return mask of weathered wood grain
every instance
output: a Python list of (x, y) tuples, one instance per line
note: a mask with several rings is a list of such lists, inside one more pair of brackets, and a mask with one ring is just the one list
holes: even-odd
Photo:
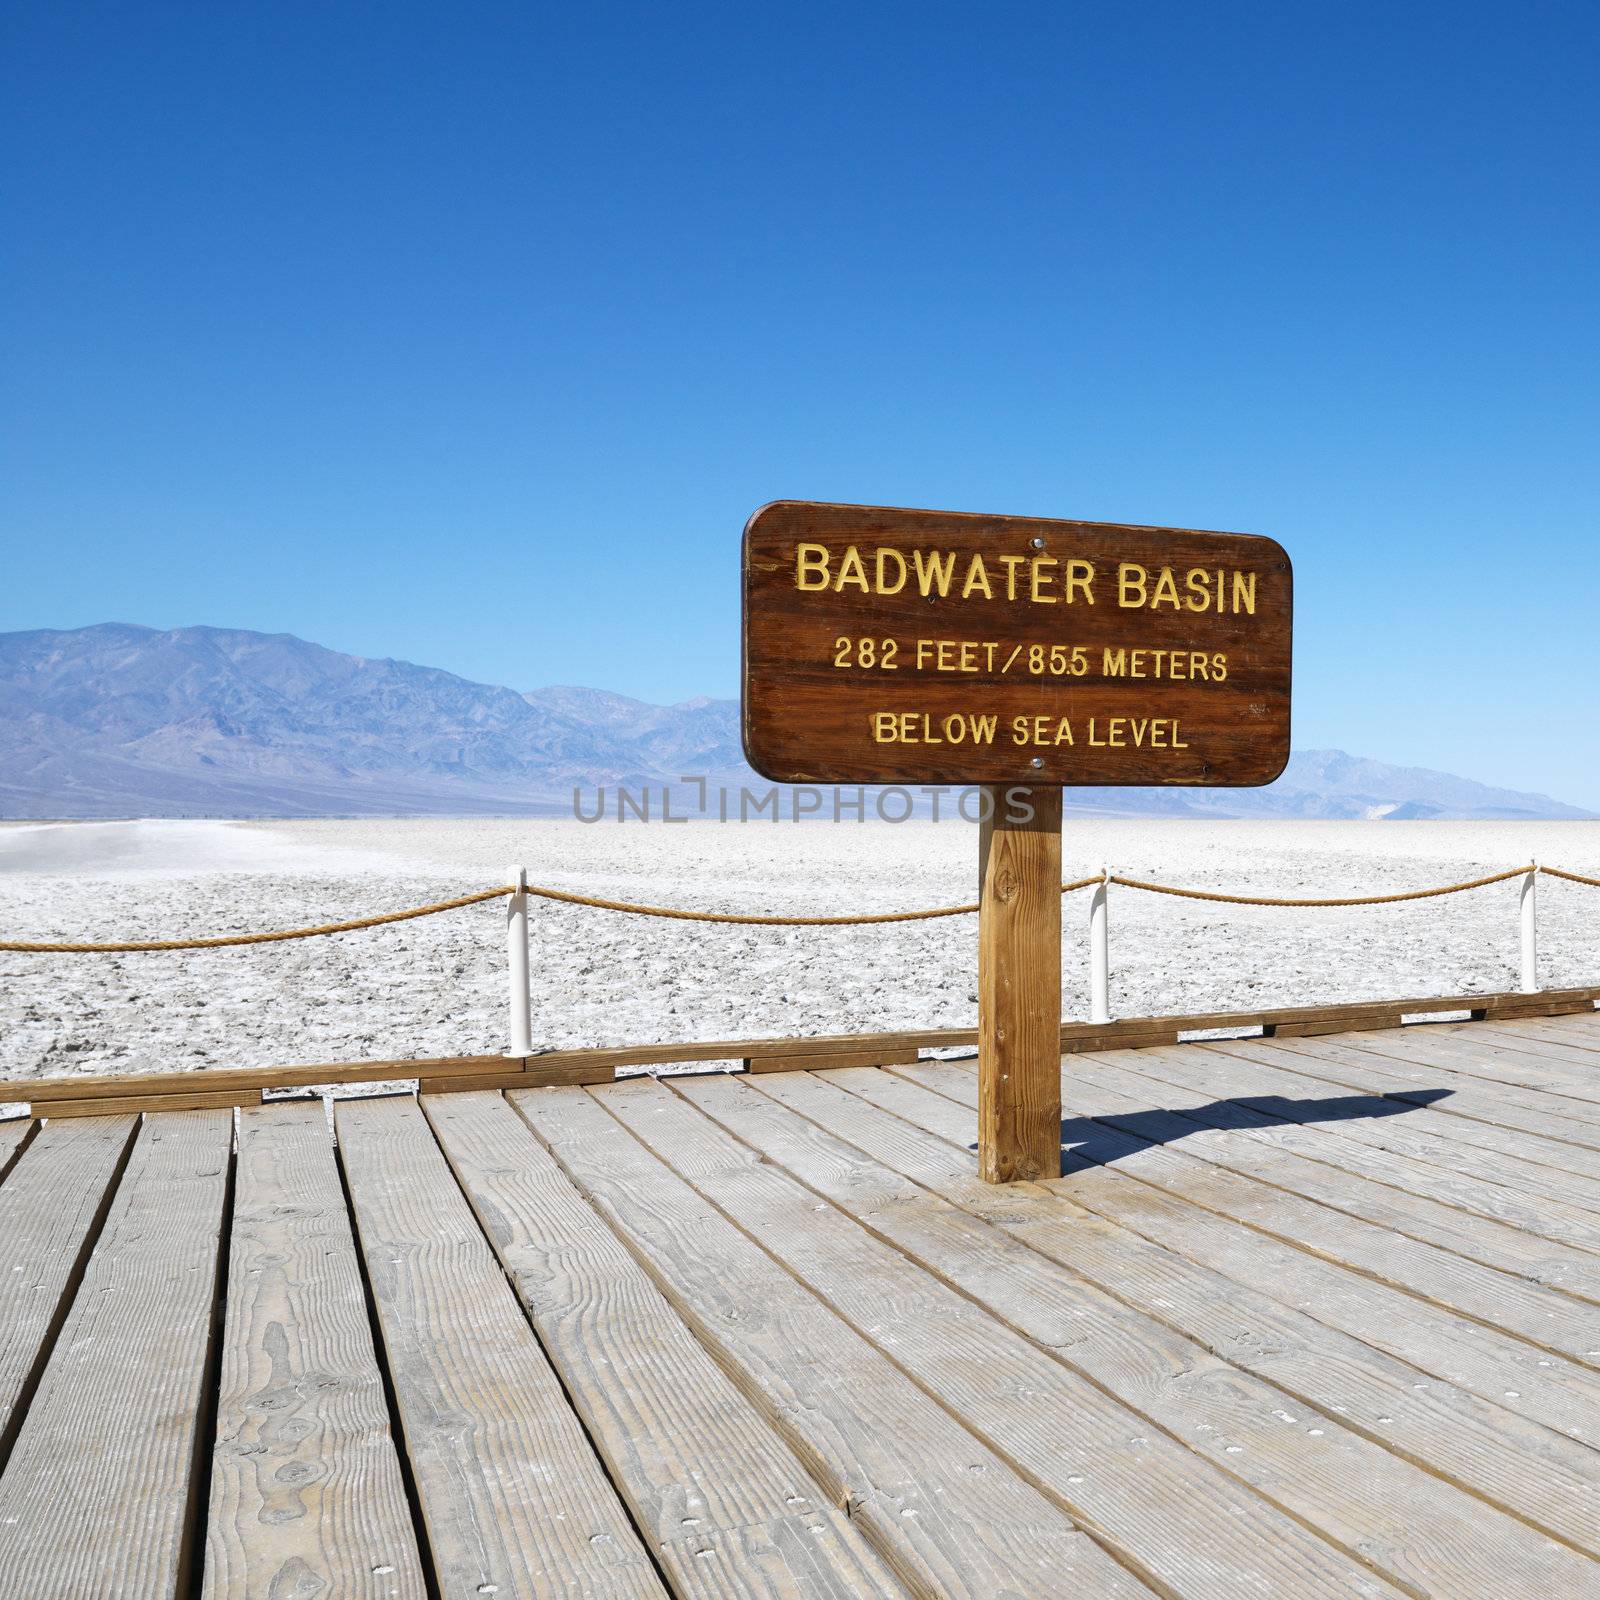
[[(748, 1084), (725, 1080), (681, 1087), (682, 1098), (918, 1265), (932, 1272), (1122, 1403), (1344, 1550), (1356, 1552), (1399, 1585), (1457, 1597), (1522, 1595), (1528, 1600), (1600, 1580), (1600, 1566), (1382, 1447), (1335, 1418), (1304, 1410), (1294, 1396), (1219, 1358), (1185, 1335), (1084, 1283), (1009, 1235), (882, 1166)], [(1108, 1477), (1106, 1453), (1096, 1455), (1097, 1476)], [(1128, 1498), (1126, 1486), (1107, 1484), (1104, 1491)]]
[[(885, 1074), (860, 1073), (825, 1079), (797, 1074), (755, 1087), (886, 1167), (1019, 1240), (1052, 1262), (1286, 1391), (1295, 1399), (1592, 1555), (1600, 1555), (1600, 1486), (1592, 1450), (1425, 1373), (1071, 1204), (1055, 1185), (994, 1188), (977, 1181), (971, 1153), (910, 1120), (938, 1096)], [(872, 1099), (846, 1090), (846, 1081), (874, 1091)]]
[(482, 1094), (422, 1100), (424, 1111), (588, 1430), (677, 1595), (687, 1600), (737, 1595), (749, 1600), (844, 1600), (905, 1595), (866, 1541), (672, 1310), (647, 1274), (501, 1096)]
[(1302, 1051), (1272, 1041), (1247, 1039), (1208, 1042), (1196, 1048), (1270, 1066), (1302, 1078), (1321, 1078), (1351, 1089), (1430, 1105), (1442, 1114), (1471, 1122), (1532, 1132), (1557, 1145), (1600, 1153), (1600, 1116), (1587, 1126), (1571, 1117), (1552, 1117), (1549, 1105), (1534, 1092), (1494, 1086), (1438, 1067), (1428, 1067), (1342, 1048), (1338, 1039), (1310, 1041), (1323, 1049)]
[[(1182, 1063), (1168, 1064), (1160, 1078), (1135, 1071), (1124, 1055), (1083, 1057), (1085, 1071), (1075, 1076), (1082, 1113), (1105, 1117), (1126, 1130), (1160, 1139), (1163, 1127), (1176, 1135), (1187, 1154), (1205, 1157), (1324, 1204), (1590, 1300), (1600, 1296), (1600, 1218), (1578, 1207), (1558, 1206), (1427, 1160), (1397, 1159), (1391, 1147), (1342, 1135), (1365, 1121), (1412, 1115), (1405, 1102), (1357, 1094), (1301, 1099), (1272, 1094), (1223, 1096), (1202, 1070), (1192, 1088), (1181, 1084)], [(1195, 1124), (1190, 1132), (1154, 1119), (1171, 1113)]]
[[(1208, 1138), (1190, 1123), (1187, 1131), (1206, 1157), (1188, 1153), (1183, 1119), (1149, 1109), (1144, 1100), (1121, 1096), (1101, 1115), (1072, 1156), (1092, 1164), (1075, 1173), (1071, 1190), (1075, 1196), (1102, 1181), (1095, 1170), (1114, 1160), (1118, 1172), (1166, 1188), (1263, 1233), (1360, 1270), (1454, 1312), (1491, 1325), (1600, 1371), (1595, 1335), (1599, 1326), (1594, 1309), (1559, 1293), (1317, 1201), (1247, 1172), (1253, 1140), (1240, 1141), (1244, 1154)], [(1288, 1162), (1266, 1155), (1256, 1169), (1283, 1172)]]
[[(1328, 1139), (1341, 1142), (1355, 1141), (1402, 1160), (1394, 1165), (1397, 1175), (1429, 1169), (1478, 1181), (1526, 1198), (1528, 1205), (1554, 1204), (1593, 1226), (1600, 1225), (1600, 1166), (1582, 1151), (1511, 1130), (1479, 1129), (1412, 1101), (1414, 1109), (1395, 1115), (1383, 1115), (1384, 1105), (1375, 1102), (1372, 1116), (1344, 1116), (1322, 1124)], [(1170, 1077), (1175, 1071), (1202, 1088), (1209, 1085), (1222, 1097), (1230, 1084), (1238, 1086), (1239, 1096), (1257, 1107), (1292, 1114), (1297, 1099), (1307, 1112), (1315, 1112), (1316, 1101), (1293, 1092), (1296, 1085), (1289, 1075), (1264, 1065), (1228, 1067), (1207, 1054), (1193, 1059), (1140, 1052), (1139, 1059), (1123, 1058), (1122, 1066), (1148, 1077)], [(1324, 1086), (1334, 1102), (1341, 1096), (1340, 1085), (1324, 1079)], [(1094, 1058), (1110, 1064), (1120, 1058), (1106, 1055)]]
[(33, 1387), (68, 1308), (109, 1203), (136, 1124), (130, 1117), (42, 1127), (0, 1188), (0, 1408), (0, 1468), (4, 1465)]
[(427, 1592), (372, 1338), (350, 1221), (322, 1103), (315, 1100), (247, 1109), (241, 1115), (205, 1556), (204, 1591), (209, 1600), (275, 1600), (298, 1595), (396, 1596), (420, 1600)]
[(1534, 1090), (1576, 1103), (1591, 1117), (1600, 1107), (1600, 1079), (1586, 1059), (1564, 1060), (1525, 1051), (1506, 1035), (1450, 1033), (1444, 1025), (1412, 1034), (1412, 1030), (1351, 1036), (1341, 1042), (1382, 1055), (1396, 1054), (1406, 1060), (1439, 1063), (1489, 1084)]
[(227, 1110), (244, 1104), (259, 1103), (259, 1091), (240, 1091), (196, 1093), (163, 1093), (144, 1095), (123, 1095), (40, 1102), (34, 1108), (35, 1114), (53, 1121), (81, 1118), (124, 1117), (151, 1111), (163, 1113), (197, 1110)]
[[(1183, 1600), (1291, 1591), (1301, 1595), (1396, 1592), (1352, 1558), (1178, 1443), (1140, 1414), (1044, 1351), (881, 1239), (716, 1127), (662, 1082), (590, 1091), (721, 1211), (760, 1238), (770, 1253), (996, 1451), (1039, 1485), (1156, 1588)], [(1049, 1344), (1108, 1339), (1123, 1361), (1141, 1365), (1141, 1384), (1160, 1384), (1169, 1351), (1137, 1351), (1138, 1337), (1111, 1311), (1091, 1328), (1086, 1302), (1075, 1317), (1052, 1316)], [(856, 1180), (871, 1186), (871, 1169), (857, 1168)]]
[(1061, 882), (1061, 790), (1036, 788), (1028, 792), (1025, 812), (997, 791), (989, 791), (993, 803), (980, 831), (980, 900), (978, 965), (980, 1173), (988, 1181), (999, 1183), (1060, 1176)]
[[(1531, 1168), (1551, 1168), (1571, 1184), (1571, 1201), (1591, 1206), (1600, 1205), (1600, 1163), (1580, 1156), (1567, 1142), (1546, 1133), (1450, 1114), (1448, 1095), (1437, 1107), (1420, 1105), (1393, 1128), (1407, 1134), (1428, 1134), (1443, 1162), (1454, 1167), (1462, 1144), (1508, 1159), (1523, 1174)], [(1235, 1073), (1253, 1094), (1294, 1093), (1294, 1081), (1284, 1068), (1263, 1060), (1237, 1070), (1207, 1052), (1155, 1051), (1146, 1067), (1128, 1055), (1125, 1065), (1134, 1070), (1154, 1070), (1165, 1076), (1165, 1067), (1181, 1067), (1190, 1075), (1205, 1071), (1207, 1083), (1222, 1083), (1222, 1075)], [(1331, 1094), (1341, 1093), (1342, 1087), (1334, 1077), (1323, 1077), (1319, 1085)], [(1315, 1074), (1303, 1069), (1299, 1077), (1316, 1082)], [(1600, 1069), (1599, 1050), (1594, 1063)]]
[(410, 1465), (426, 1527), (428, 1549), (441, 1595), (664, 1596), (666, 1592), (472, 1215), (414, 1099), (341, 1100), (335, 1112), (340, 1149)]
[[(1458, 1315), (1383, 1278), (1343, 1264), (1298, 1241), (1285, 1242), (1269, 1231), (1243, 1226), (1226, 1206), (1210, 1206), (1174, 1188), (1133, 1177), (1128, 1161), (1149, 1146), (1109, 1127), (1098, 1145), (1103, 1165), (1081, 1167), (1051, 1189), (1086, 1208), (1421, 1368), (1576, 1439), (1600, 1442), (1600, 1394), (1592, 1370), (1478, 1320)], [(944, 1106), (921, 1105), (916, 1117), (940, 1117), (934, 1132), (972, 1148), (976, 1105), (974, 1073), (938, 1062), (893, 1070), (936, 1091), (933, 1098)]]
[(1526, 1013), (1513, 1020), (1498, 1020), (1490, 1032), (1508, 1044), (1519, 1047), (1553, 1047), (1582, 1061), (1600, 1049), (1600, 1013), (1591, 1008), (1559, 1014)]
[[(1545, 1136), (1592, 1145), (1600, 1128), (1600, 1105), (1560, 1096), (1540, 1087), (1520, 1085), (1498, 1078), (1460, 1070), (1461, 1056), (1451, 1049), (1424, 1048), (1402, 1052), (1379, 1048), (1384, 1035), (1342, 1035), (1318, 1040), (1269, 1041), (1283, 1053), (1272, 1060), (1287, 1070), (1305, 1070), (1334, 1077), (1333, 1070), (1394, 1073), (1411, 1079), (1411, 1085), (1434, 1089), (1447, 1087), (1457, 1108), (1471, 1103), (1491, 1108), (1496, 1113), (1508, 1106), (1522, 1108), (1543, 1118)], [(1431, 1029), (1417, 1029), (1424, 1042)], [(1409, 1088), (1392, 1092), (1410, 1094)]]
[(591, 1091), (558, 1089), (517, 1092), (510, 1098), (564, 1169), (625, 1240), (670, 1303), (743, 1391), (762, 1411), (916, 1594), (945, 1600), (990, 1600), (1005, 1594), (1044, 1600), (1143, 1595), (1148, 1592), (1043, 1496), (870, 1344), (609, 1116), (593, 1095), (651, 1089), (647, 1082)]
[(7, 1119), (0, 1123), (0, 1182), (4, 1179), (36, 1125), (29, 1117)]
[(232, 1127), (228, 1112), (203, 1110), (145, 1118), (106, 1220), (0, 1482), (0, 1593), (36, 1600), (87, 1600), (107, 1595), (163, 1600), (183, 1594), (190, 1579), (198, 1463), (196, 1431), (208, 1384)]
[[(1287, 555), (1272, 539), (1195, 530), (779, 501), (757, 510), (745, 529), (742, 722), (746, 754), (757, 771), (778, 782), (879, 783), (1262, 784), (1277, 776), (1288, 759), (1292, 575)], [(801, 546), (826, 553), (839, 582), (816, 583), (801, 567)], [(915, 742), (883, 742), (879, 715), (905, 715), (916, 724)], [(995, 716), (994, 729), (957, 736), (945, 723), (978, 711)], [(918, 579), (918, 558), (953, 561), (954, 583)], [(1150, 586), (1141, 601), (1120, 575), (1142, 568)], [(1131, 650), (1181, 657), (1182, 672), (1146, 655), (1128, 663)], [(850, 550), (863, 565), (859, 586), (847, 575)], [(1014, 718), (1043, 730), (1019, 740)], [(974, 557), (994, 582), (974, 582)], [(1063, 718), (1071, 723), (1069, 746), (1058, 732)], [(931, 647), (941, 640), (954, 647), (941, 658)], [(1127, 719), (1147, 719), (1137, 738)], [(1172, 725), (1151, 731), (1150, 717)]]

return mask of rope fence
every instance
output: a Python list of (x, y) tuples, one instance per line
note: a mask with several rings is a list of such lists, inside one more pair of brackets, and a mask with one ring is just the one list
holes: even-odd
[[(716, 912), (615, 900), (530, 884), (508, 884), (421, 906), (345, 921), (294, 929), (186, 939), (86, 943), (0, 940), (0, 952), (40, 954), (94, 954), (158, 952), (239, 947), (331, 935), (413, 920), (507, 897), (527, 896), (587, 908), (666, 919), (750, 926), (791, 927), (863, 926), (923, 921), (978, 912), (979, 902), (893, 912), (829, 916)], [(1115, 885), (1132, 890), (1200, 901), (1277, 908), (1342, 908), (1401, 903), (1455, 894), (1519, 878), (1529, 880), (1537, 873), (1587, 886), (1600, 887), (1600, 878), (1533, 863), (1484, 876), (1439, 886), (1379, 895), (1336, 897), (1276, 897), (1243, 895), (1162, 884), (1105, 872), (1063, 883), (1063, 895), (1094, 886)]]

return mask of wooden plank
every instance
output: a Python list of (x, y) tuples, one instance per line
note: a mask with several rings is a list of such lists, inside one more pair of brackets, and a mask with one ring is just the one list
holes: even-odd
[(801, 1070), (817, 1067), (877, 1066), (915, 1062), (920, 1058), (918, 1050), (912, 1049), (883, 1051), (870, 1049), (861, 1051), (803, 1055), (789, 1054), (754, 1056), (743, 1062), (746, 1072), (761, 1073)]
[[(1600, 1157), (1539, 1132), (1524, 1131), (1453, 1115), (1448, 1108), (1453, 1095), (1442, 1089), (1437, 1105), (1413, 1098), (1402, 1125), (1407, 1133), (1425, 1133), (1439, 1144), (1441, 1158), (1454, 1162), (1453, 1149), (1462, 1145), (1600, 1184)], [(1175, 1080), (1180, 1073), (1185, 1081), (1211, 1088), (1245, 1088), (1253, 1095), (1279, 1095), (1292, 1100), (1313, 1089), (1330, 1098), (1347, 1093), (1346, 1087), (1330, 1076), (1317, 1076), (1307, 1058), (1301, 1058), (1305, 1070), (1296, 1074), (1272, 1063), (1191, 1046), (1178, 1053), (1156, 1052), (1147, 1060), (1125, 1053), (1118, 1057), (1128, 1069)], [(1393, 1103), (1374, 1109), (1379, 1117), (1395, 1112)]]
[[(1071, 1159), (1100, 1166), (1115, 1160), (1119, 1172), (1170, 1190), (1259, 1231), (1374, 1276), (1454, 1312), (1525, 1338), (1572, 1360), (1600, 1370), (1596, 1347), (1597, 1322), (1593, 1309), (1555, 1292), (1318, 1201), (1312, 1201), (1243, 1170), (1250, 1161), (1208, 1142), (1206, 1159), (1186, 1153), (1182, 1120), (1123, 1097), (1123, 1110), (1096, 1117), (1093, 1135), (1071, 1152)], [(1094, 1172), (1083, 1172), (1079, 1181), (1093, 1188)], [(1105, 1134), (1114, 1127), (1130, 1142)]]
[(187, 1592), (193, 1556), (198, 1466), (197, 1432), (209, 1379), (233, 1118), (220, 1110), (149, 1116), (142, 1125), (106, 1221), (0, 1481), (0, 1593), (44, 1600), (126, 1595), (165, 1600)]
[(132, 1117), (43, 1126), (0, 1188), (0, 1306), (0, 1468), (4, 1465), (36, 1382), (73, 1297), (90, 1250), (97, 1237), (135, 1127)]
[(647, 1081), (590, 1091), (563, 1089), (519, 1092), (510, 1097), (540, 1139), (628, 1245), (668, 1301), (748, 1398), (758, 1407), (915, 1593), (953, 1600), (991, 1600), (1003, 1594), (1034, 1600), (1074, 1600), (1082, 1595), (1143, 1596), (1148, 1591), (986, 1445), (975, 1438), (880, 1352), (624, 1130), (593, 1097), (653, 1088)]
[(1467, 1036), (1452, 1026), (1442, 1030), (1448, 1037), (1467, 1037), (1479, 1043), (1537, 1058), (1551, 1068), (1584, 1083), (1592, 1081), (1600, 1048), (1600, 1019), (1592, 1012), (1582, 1017), (1571, 1015), (1507, 1019), (1503, 1014), (1492, 1019), (1481, 1029)]
[(1252, 1108), (1274, 1103), (1274, 1097), (1210, 1100), (1205, 1084), (1189, 1091), (1121, 1068), (1118, 1057), (1093, 1057), (1074, 1078), (1082, 1113), (1152, 1140), (1179, 1139), (1184, 1153), (1413, 1239), (1437, 1246), (1496, 1269), (1600, 1305), (1600, 1253), (1600, 1219), (1586, 1232), (1580, 1226), (1583, 1213), (1573, 1212), (1575, 1245), (1530, 1234), (1516, 1225), (1516, 1220), (1540, 1221), (1538, 1211), (1486, 1183), (1475, 1187), (1444, 1170), (1401, 1161), (1329, 1133), (1346, 1124), (1318, 1121), (1319, 1116), (1346, 1116), (1374, 1102), (1358, 1095), (1346, 1101), (1275, 1102), (1280, 1109), (1271, 1114)]
[[(1572, 1208), (1593, 1224), (1600, 1224), (1600, 1175), (1570, 1147), (1505, 1128), (1487, 1128), (1416, 1105), (1402, 1115), (1383, 1115), (1381, 1101), (1369, 1117), (1348, 1117), (1324, 1125), (1329, 1138), (1361, 1142), (1414, 1162), (1478, 1179), (1532, 1198)], [(1149, 1075), (1210, 1083), (1219, 1091), (1232, 1081), (1241, 1091), (1252, 1075), (1259, 1092), (1243, 1096), (1263, 1105), (1279, 1093), (1292, 1100), (1295, 1082), (1308, 1083), (1266, 1066), (1219, 1067), (1215, 1056), (1181, 1054), (1191, 1046), (1179, 1046), (1179, 1053), (1151, 1057)], [(1339, 1084), (1325, 1082), (1327, 1092), (1338, 1097)], [(1408, 1165), (1397, 1170), (1407, 1174), (1415, 1169)]]
[(1472, 1036), (1447, 1033), (1445, 1024), (1436, 1029), (1412, 1030), (1350, 1037), (1349, 1044), (1380, 1055), (1397, 1055), (1402, 1059), (1427, 1063), (1435, 1061), (1492, 1085), (1504, 1085), (1533, 1090), (1574, 1102), (1592, 1116), (1600, 1105), (1600, 1078), (1592, 1085), (1571, 1075), (1570, 1064), (1513, 1049), (1504, 1035), (1477, 1034)]
[(36, 1125), (30, 1117), (20, 1117), (0, 1122), (0, 1182), (4, 1179)]
[[(1566, 1256), (1563, 1246), (1600, 1254), (1600, 1218), (1591, 1207), (1529, 1195), (1499, 1182), (1492, 1162), (1472, 1172), (1450, 1163), (1442, 1144), (1425, 1159), (1408, 1156), (1396, 1161), (1395, 1140), (1367, 1137), (1373, 1127), (1386, 1126), (1399, 1112), (1405, 1121), (1428, 1105), (1423, 1091), (1416, 1102), (1399, 1095), (1348, 1094), (1331, 1082), (1320, 1096), (1302, 1098), (1278, 1085), (1300, 1083), (1310, 1092), (1323, 1086), (1318, 1078), (1274, 1071), (1271, 1078), (1241, 1080), (1229, 1073), (1221, 1082), (1233, 1085), (1232, 1095), (1212, 1106), (1203, 1097), (1219, 1090), (1216, 1081), (1188, 1082), (1194, 1071), (1185, 1063), (1166, 1064), (1154, 1057), (1120, 1055), (1094, 1058), (1168, 1090), (1162, 1103), (1192, 1115), (1184, 1096), (1190, 1094), (1236, 1126), (1255, 1125), (1254, 1137), (1413, 1196), (1422, 1196), (1530, 1235), (1529, 1245), (1550, 1266)], [(1513, 1130), (1438, 1112), (1438, 1120), (1467, 1131), (1461, 1143), (1475, 1147), (1480, 1132), (1492, 1156), (1492, 1140)], [(1546, 1141), (1570, 1153), (1575, 1167), (1593, 1163), (1600, 1151)], [(1541, 1240), (1556, 1242), (1555, 1254), (1545, 1253)], [(1220, 1126), (1217, 1115), (1205, 1119)]]
[(419, 1081), (417, 1094), (496, 1091), (511, 1087), (526, 1087), (529, 1081), (528, 1076), (520, 1071), (476, 1074), (459, 1074), (437, 1078), (423, 1078)]
[(1505, 1023), (1497, 1031), (1570, 1044), (1580, 1049), (1600, 1051), (1600, 1011), (1591, 1006), (1588, 1010), (1579, 1014), (1563, 1014), (1550, 1017), (1541, 1022), (1523, 1020)]
[(905, 1596), (855, 1524), (843, 1514), (667, 1304), (652, 1281), (505, 1100), (496, 1094), (422, 1101), (439, 1141), (577, 1410), (678, 1597), (878, 1597)]
[(1026, 811), (1013, 800), (1018, 791), (989, 788), (980, 837), (980, 901), (978, 962), (980, 1175), (997, 1183), (1060, 1176), (1061, 894), (1061, 790), (1053, 786), (1027, 790)]
[(511, 1058), (500, 1056), (467, 1057), (253, 1068), (224, 1068), (150, 1074), (59, 1077), (21, 1080), (0, 1085), (0, 1104), (10, 1099), (40, 1103), (112, 1096), (210, 1092), (218, 1093), (317, 1086), (324, 1083), (413, 1080), (420, 1075), (434, 1076), (504, 1070)]
[(1455, 1596), (1502, 1597), (1518, 1589), (1530, 1600), (1600, 1580), (1600, 1566), (1395, 1454), (1331, 1416), (1304, 1413), (1294, 1396), (1213, 1355), (1199, 1343), (1084, 1282), (1001, 1230), (913, 1184), (744, 1082), (673, 1085), (680, 1095), (741, 1141), (883, 1239), (1142, 1416), (1340, 1548), (1362, 1551), (1372, 1565), (1402, 1587)]
[[(1591, 1367), (1447, 1308), (1301, 1242), (1246, 1224), (1214, 1196), (1199, 1197), (1132, 1175), (1132, 1165), (1149, 1147), (1131, 1136), (1107, 1127), (1096, 1140), (1103, 1165), (1084, 1166), (1052, 1188), (1055, 1193), (1334, 1326), (1405, 1361), (1575, 1438), (1600, 1442), (1600, 1396)], [(940, 1085), (937, 1095), (951, 1109), (935, 1131), (971, 1145), (976, 1099), (972, 1074), (936, 1063), (895, 1070), (914, 1084)], [(1270, 1217), (1274, 1192), (1255, 1185)], [(918, 1119), (929, 1116), (929, 1108), (919, 1104)], [(1249, 1192), (1247, 1179), (1233, 1183)]]
[(1600, 1016), (1591, 1011), (1582, 1016), (1564, 1015), (1503, 1021), (1498, 1015), (1483, 1037), (1500, 1045), (1571, 1067), (1580, 1081), (1591, 1081), (1600, 1061)]
[(441, 1595), (664, 1596), (665, 1591), (413, 1099), (346, 1099), (335, 1103), (336, 1129), (389, 1374)]
[(78, 1118), (122, 1117), (146, 1112), (169, 1113), (188, 1111), (228, 1109), (259, 1102), (259, 1091), (194, 1093), (86, 1098), (55, 1102), (45, 1102), (35, 1107), (36, 1115), (55, 1122)]
[(1294, 1050), (1270, 1040), (1211, 1040), (1195, 1048), (1269, 1066), (1308, 1080), (1322, 1078), (1359, 1091), (1427, 1104), (1443, 1115), (1470, 1122), (1530, 1132), (1565, 1147), (1600, 1153), (1600, 1118), (1587, 1127), (1568, 1118), (1551, 1118), (1548, 1105), (1536, 1093), (1503, 1089), (1435, 1067), (1423, 1067), (1391, 1057), (1381, 1057), (1319, 1043), (1318, 1052)]
[(315, 1100), (254, 1108), (241, 1114), (204, 1572), (207, 1600), (274, 1600), (292, 1594), (380, 1594), (422, 1600), (426, 1586), (365, 1306), (365, 1295), (348, 1213), (322, 1104)]
[[(1317, 1040), (1269, 1041), (1287, 1054), (1274, 1062), (1288, 1070), (1307, 1070), (1332, 1076), (1331, 1067), (1397, 1074), (1425, 1087), (1450, 1089), (1453, 1103), (1466, 1104), (1466, 1095), (1497, 1110), (1512, 1105), (1540, 1114), (1549, 1125), (1545, 1136), (1588, 1141), (1600, 1125), (1600, 1106), (1555, 1094), (1543, 1088), (1461, 1070), (1462, 1056), (1447, 1046), (1438, 1049), (1429, 1042), (1433, 1029), (1415, 1028), (1401, 1035), (1367, 1035)], [(1388, 1048), (1392, 1039), (1406, 1048)]]
[[(665, 1157), (724, 1215), (738, 1218), (788, 1270), (878, 1347), (969, 1429), (1060, 1503), (1158, 1591), (1188, 1600), (1232, 1600), (1240, 1594), (1348, 1595), (1353, 1586), (1394, 1593), (1364, 1566), (1159, 1429), (1146, 1413), (1132, 1409), (992, 1315), (844, 1213), (818, 1201), (818, 1193), (729, 1137), (661, 1082), (590, 1091), (661, 1157)], [(1120, 1326), (1114, 1311), (1090, 1326), (1085, 1303), (1077, 1315), (1053, 1315), (1047, 1342), (1056, 1349), (1105, 1338), (1128, 1364), (1153, 1358), (1137, 1349), (1142, 1329)], [(850, 1162), (844, 1181), (870, 1186), (873, 1174)], [(1137, 1384), (1162, 1381), (1146, 1365)], [(1158, 1352), (1154, 1366), (1172, 1374)]]
[(833, 1076), (793, 1075), (754, 1086), (888, 1168), (1026, 1244), (1048, 1260), (1201, 1344), (1215, 1355), (1284, 1389), (1297, 1402), (1377, 1442), (1592, 1555), (1600, 1555), (1600, 1487), (1591, 1450), (1447, 1383), (1426, 1380), (1423, 1372), (1077, 1207), (1054, 1186), (1015, 1186), (1000, 1192), (978, 1181), (971, 1153), (843, 1086), (876, 1078), (891, 1100), (899, 1094), (903, 1111), (938, 1097), (883, 1073)]

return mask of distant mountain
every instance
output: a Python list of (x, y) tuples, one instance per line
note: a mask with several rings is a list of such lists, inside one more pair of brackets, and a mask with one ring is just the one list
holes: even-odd
[[(737, 702), (703, 698), (661, 707), (592, 688), (554, 687), (522, 693), (404, 662), (356, 658), (289, 636), (200, 627), (161, 631), (122, 623), (71, 630), (0, 634), (0, 817), (66, 817), (542, 814), (568, 810), (574, 786), (661, 785), (693, 773), (714, 783), (759, 784), (742, 759)], [(1078, 790), (1070, 801), (1078, 813), (1325, 818), (1579, 818), (1591, 815), (1543, 796), (1489, 788), (1453, 775), (1383, 765), (1332, 751), (1301, 751), (1278, 782), (1262, 790)]]

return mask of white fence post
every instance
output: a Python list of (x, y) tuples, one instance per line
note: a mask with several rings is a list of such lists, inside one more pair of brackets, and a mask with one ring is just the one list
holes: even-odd
[(517, 889), (508, 899), (507, 942), (509, 982), (509, 1057), (522, 1057), (532, 1054), (531, 1015), (527, 875), (526, 867), (517, 866), (512, 869), (512, 882)]
[(1539, 866), (1536, 859), (1522, 878), (1520, 898), (1521, 958), (1521, 992), (1533, 993), (1538, 991), (1537, 923), (1537, 895), (1536, 886)]
[(1090, 912), (1090, 1020), (1094, 1023), (1105, 1023), (1110, 1021), (1109, 990), (1109, 966), (1107, 894), (1110, 875), (1108, 867), (1102, 866), (1100, 880), (1091, 891)]

